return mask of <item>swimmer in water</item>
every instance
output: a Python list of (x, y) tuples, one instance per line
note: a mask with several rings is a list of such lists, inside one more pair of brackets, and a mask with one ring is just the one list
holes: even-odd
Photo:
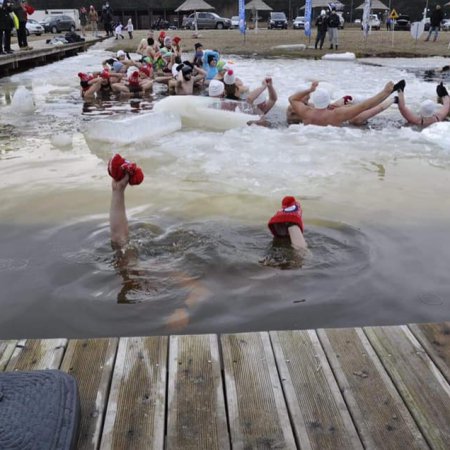
[[(327, 91), (318, 88), (318, 82), (314, 81), (310, 88), (296, 93), (289, 97), (291, 109), (288, 113), (288, 121), (295, 114), (299, 121), (307, 125), (309, 124), (323, 126), (341, 126), (346, 122), (350, 123), (363, 113), (367, 113), (369, 117), (375, 111), (371, 110), (379, 105), (388, 98), (391, 94), (399, 89), (398, 82), (395, 86), (392, 82), (388, 82), (380, 92), (374, 96), (358, 104), (341, 107), (330, 107), (331, 103), (330, 96)], [(307, 102), (310, 97), (314, 106), (310, 106)], [(364, 116), (363, 121), (368, 119)]]
[(442, 105), (437, 104), (431, 100), (426, 100), (421, 104), (419, 114), (416, 114), (407, 107), (405, 102), (404, 91), (405, 86), (398, 92), (398, 105), (401, 115), (406, 119), (408, 123), (424, 127), (428, 126), (432, 124), (446, 120), (447, 117), (450, 111), (450, 98), (446, 89), (441, 82), (436, 89), (437, 96)]
[(303, 235), (304, 229), (302, 214), (302, 209), (300, 203), (292, 196), (287, 196), (282, 199), (281, 208), (268, 222), (268, 226), (274, 237), (281, 238), (289, 238), (292, 247), (302, 255), (300, 256), (306, 256), (308, 252), (308, 247)]
[[(132, 186), (141, 184), (144, 179), (143, 171), (133, 162), (126, 160), (119, 154), (115, 154), (108, 164), (108, 172), (112, 179), (112, 192), (109, 216), (111, 242), (113, 249), (119, 251), (122, 256), (126, 254), (127, 245), (129, 241), (129, 230), (125, 202), (125, 191), (128, 185)], [(186, 274), (180, 273), (174, 273), (173, 277), (176, 283), (181, 286), (189, 292), (182, 307), (176, 308), (172, 314), (167, 318), (166, 323), (171, 331), (183, 329), (189, 322), (191, 310), (210, 295), (209, 290), (202, 285), (199, 281)], [(128, 261), (125, 257), (124, 266), (121, 271), (125, 283), (130, 283), (128, 272), (128, 266), (131, 266), (132, 261)]]

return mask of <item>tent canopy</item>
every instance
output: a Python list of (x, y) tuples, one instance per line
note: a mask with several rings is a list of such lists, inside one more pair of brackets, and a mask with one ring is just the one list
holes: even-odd
[[(344, 6), (344, 4), (339, 1), (334, 1), (316, 0), (312, 0), (312, 8), (328, 8), (331, 2), (332, 3), (336, 6), (337, 9), (342, 9)], [(301, 9), (305, 9), (305, 5), (300, 8)]]
[(179, 6), (175, 11), (176, 12), (191, 11), (214, 10), (215, 8), (207, 3), (203, 0), (187, 0)]
[[(372, 10), (388, 10), (390, 9), (379, 0), (372, 0), (371, 9)], [(360, 9), (363, 10), (365, 5), (364, 3), (362, 4), (356, 8), (358, 10)]]
[(262, 0), (252, 0), (247, 4), (245, 5), (245, 9), (248, 10), (267, 11), (272, 11), (273, 9)]

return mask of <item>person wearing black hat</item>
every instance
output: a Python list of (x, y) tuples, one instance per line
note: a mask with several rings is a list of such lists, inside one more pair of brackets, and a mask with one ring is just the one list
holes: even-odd
[(193, 64), (186, 60), (185, 62), (177, 66), (177, 74), (175, 78), (176, 82), (175, 87), (175, 91), (176, 95), (193, 95), (194, 85), (205, 79), (206, 73), (203, 69), (193, 66)]

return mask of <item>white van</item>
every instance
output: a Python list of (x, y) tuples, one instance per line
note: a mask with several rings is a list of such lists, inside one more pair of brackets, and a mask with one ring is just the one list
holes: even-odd
[[(370, 14), (369, 17), (368, 22), (369, 28), (371, 28), (373, 30), (380, 30), (381, 26), (381, 22), (377, 14)], [(363, 24), (361, 21), (361, 30), (363, 30)]]
[(74, 20), (76, 25), (76, 29), (79, 30), (80, 26), (79, 9), (48, 9), (46, 10), (37, 10), (29, 17), (31, 18), (39, 22), (39, 23), (43, 21), (50, 16), (61, 15), (65, 15), (70, 17)]

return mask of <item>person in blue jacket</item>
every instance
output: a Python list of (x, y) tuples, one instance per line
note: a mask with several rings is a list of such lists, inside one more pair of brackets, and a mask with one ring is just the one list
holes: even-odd
[(209, 81), (215, 78), (218, 73), (217, 64), (220, 58), (219, 52), (212, 50), (206, 50), (203, 54), (203, 68), (206, 73), (205, 80)]

